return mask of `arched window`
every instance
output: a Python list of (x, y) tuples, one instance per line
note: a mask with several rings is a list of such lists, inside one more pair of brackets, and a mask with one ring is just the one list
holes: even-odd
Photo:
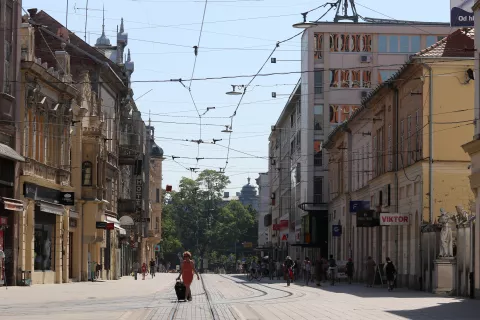
[(86, 161), (82, 163), (82, 186), (92, 186), (92, 169), (93, 167), (91, 162), (90, 161)]

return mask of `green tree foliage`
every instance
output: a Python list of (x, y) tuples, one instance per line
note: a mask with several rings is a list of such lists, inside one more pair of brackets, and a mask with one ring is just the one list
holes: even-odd
[[(176, 226), (176, 222), (174, 218), (174, 213), (171, 206), (167, 205), (170, 198), (171, 197), (167, 197), (164, 203), (164, 207), (162, 211), (162, 224), (161, 222), (162, 231), (161, 254), (170, 253), (174, 253), (181, 249), (182, 245), (178, 237), (178, 231)], [(166, 194), (165, 192), (162, 194)]]
[[(239, 201), (231, 201), (226, 206), (222, 200), (223, 191), (230, 182), (227, 176), (214, 170), (206, 170), (201, 172), (196, 180), (183, 177), (180, 182), (178, 192), (171, 193), (171, 199), (164, 209), (176, 224), (174, 232), (184, 250), (188, 250), (201, 257), (208, 257), (211, 262), (223, 262), (234, 250), (234, 243), (244, 241), (246, 237), (251, 239), (245, 240), (253, 243), (252, 238), (257, 235), (255, 216), (255, 211), (245, 207)], [(169, 249), (175, 250), (173, 244)]]

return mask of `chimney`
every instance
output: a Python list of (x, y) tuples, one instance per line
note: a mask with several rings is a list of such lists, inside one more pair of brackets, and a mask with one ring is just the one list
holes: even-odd
[(38, 8), (33, 8), (26, 10), (28, 11), (31, 18), (32, 19), (34, 19), (36, 15), (38, 10), (36, 9)]

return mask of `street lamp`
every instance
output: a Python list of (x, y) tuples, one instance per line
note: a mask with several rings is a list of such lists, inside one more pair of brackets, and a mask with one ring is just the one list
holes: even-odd
[(235, 91), (236, 88), (241, 89), (246, 89), (246, 86), (242, 85), (231, 85), (233, 90), (231, 91), (226, 92), (227, 95), (242, 95), (243, 93), (239, 91)]

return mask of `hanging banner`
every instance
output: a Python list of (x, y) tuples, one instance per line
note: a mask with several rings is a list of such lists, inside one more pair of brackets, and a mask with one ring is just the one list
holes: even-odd
[(451, 0), (450, 2), (451, 18), (450, 22), (452, 27), (474, 27), (474, 15), (472, 7), (474, 6), (476, 0)]

